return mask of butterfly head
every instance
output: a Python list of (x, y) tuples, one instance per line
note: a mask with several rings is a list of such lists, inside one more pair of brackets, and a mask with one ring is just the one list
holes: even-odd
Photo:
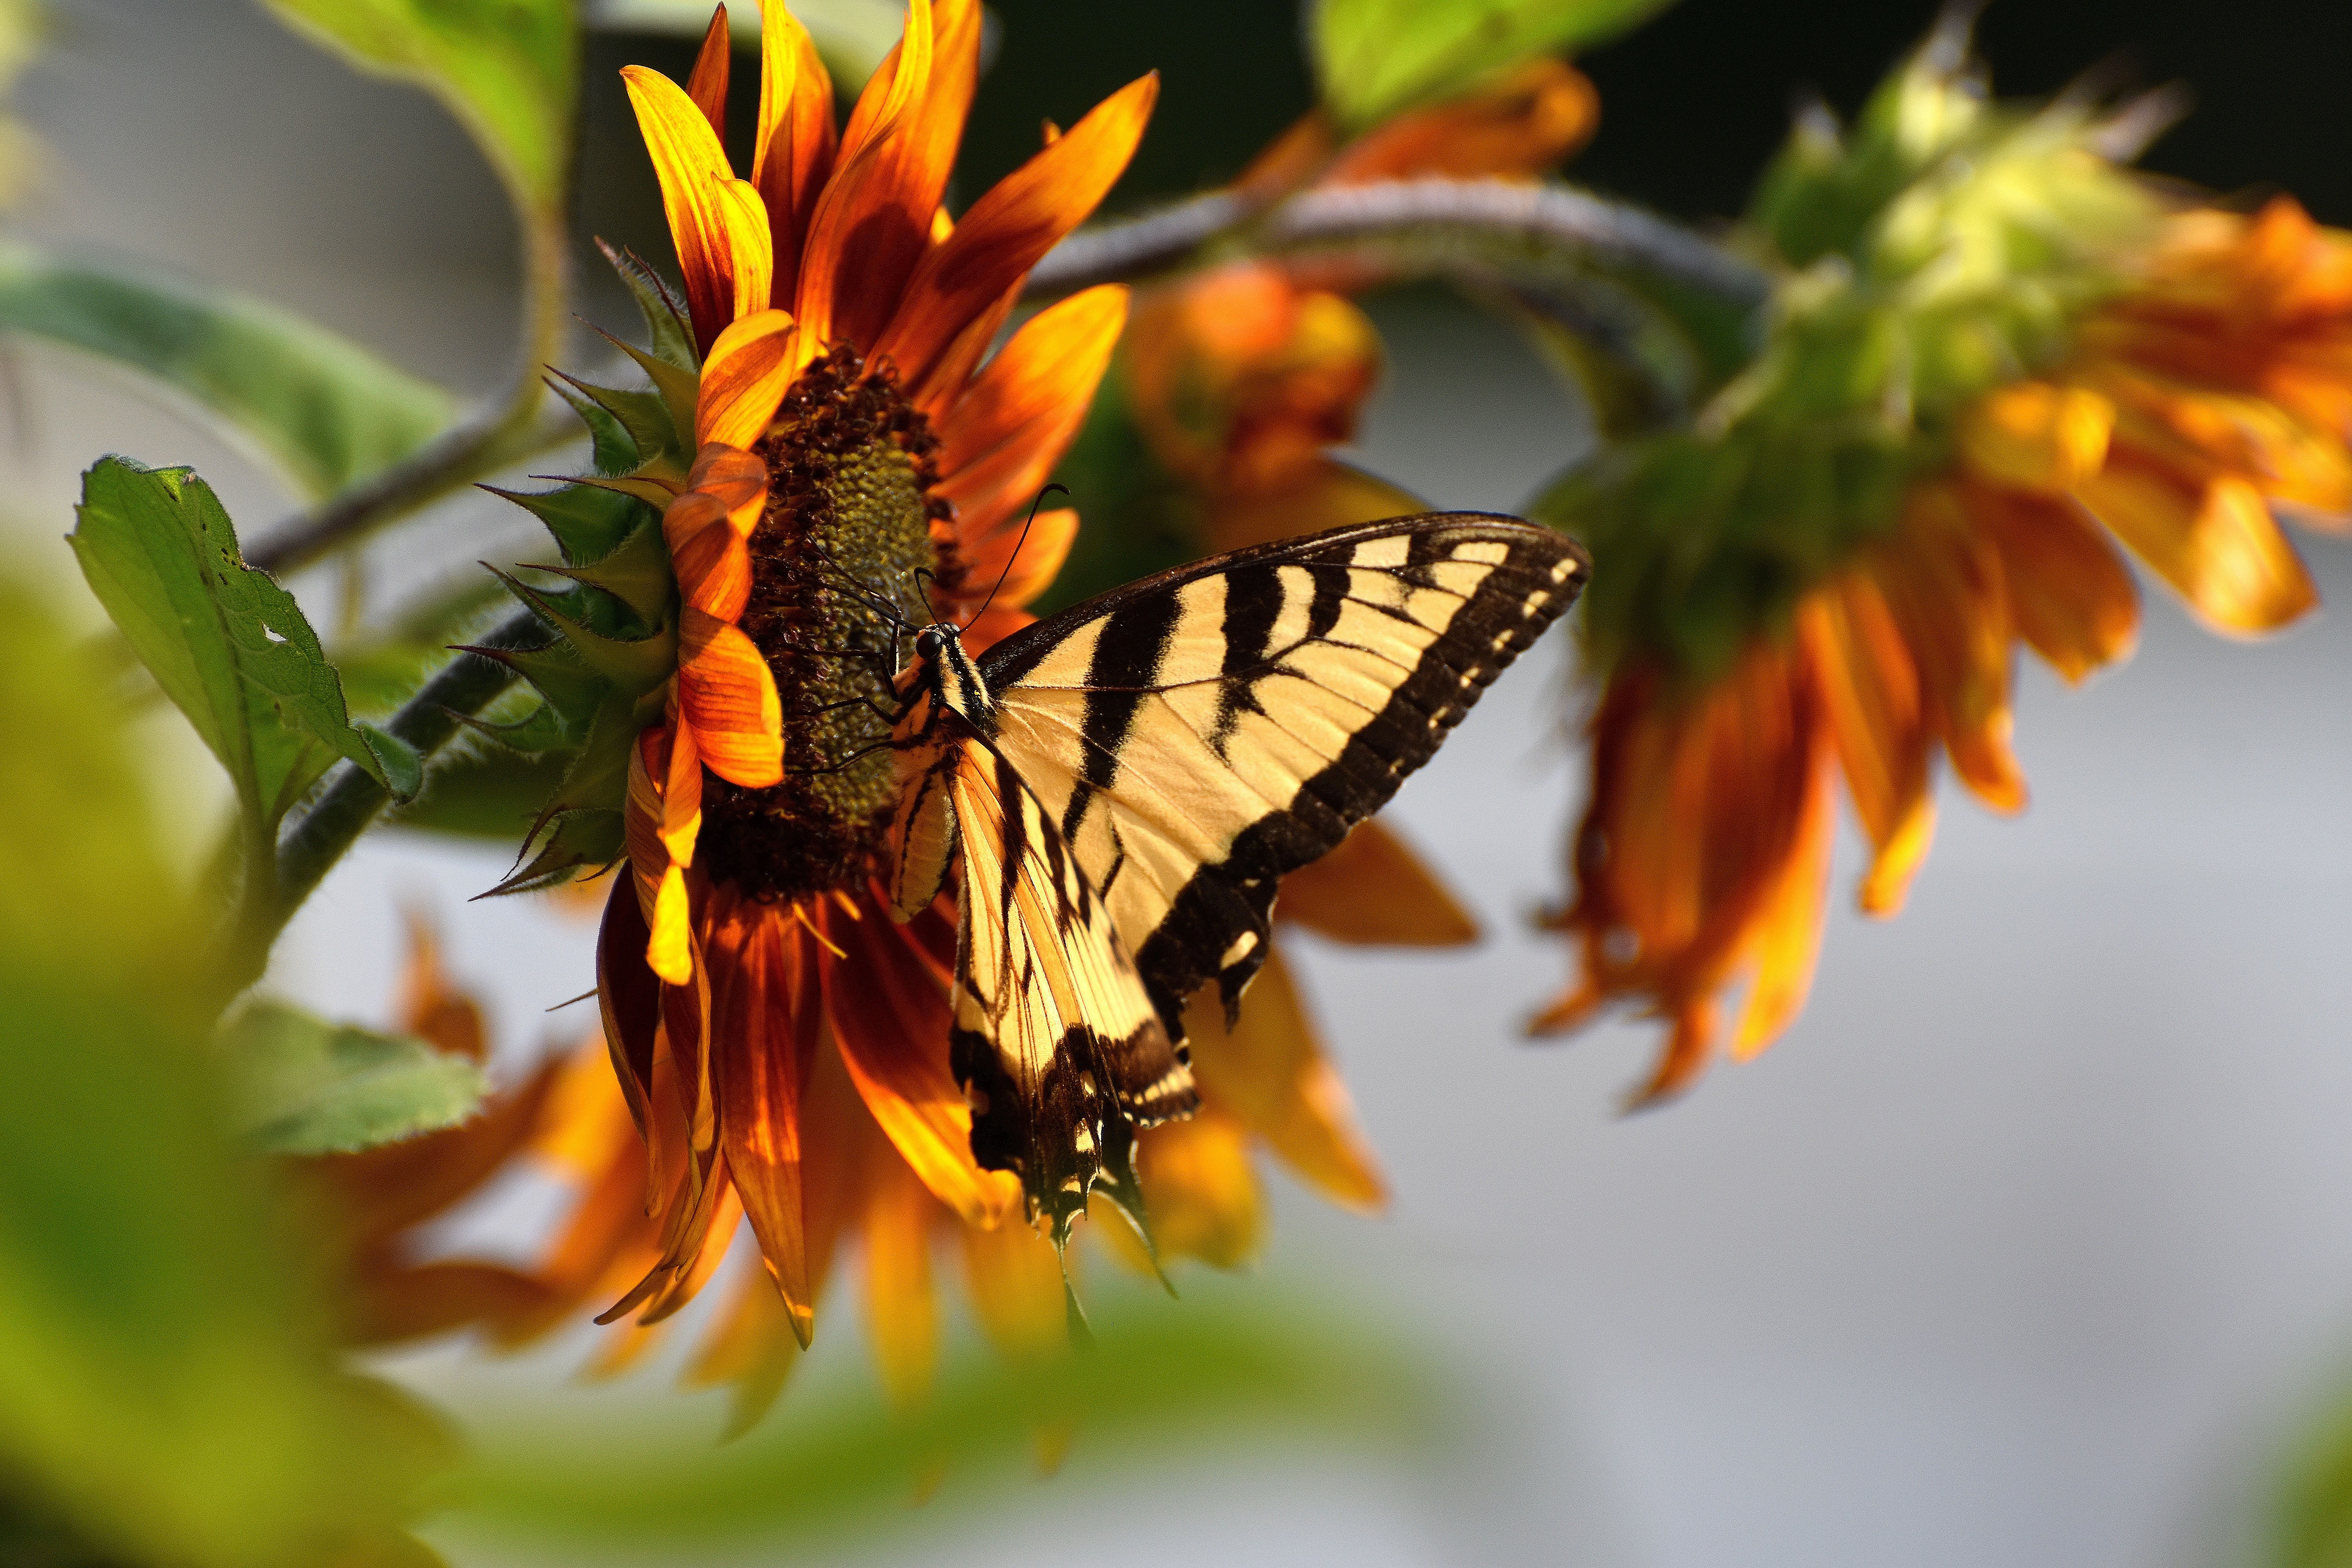
[(922, 628), (915, 634), (913, 648), (919, 681), (930, 690), (938, 706), (953, 711), (983, 730), (992, 701), (984, 679), (961, 645), (960, 626), (943, 621)]

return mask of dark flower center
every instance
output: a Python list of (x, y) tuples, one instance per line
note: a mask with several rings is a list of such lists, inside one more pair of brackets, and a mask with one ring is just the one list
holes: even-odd
[(920, 627), (931, 618), (918, 570), (940, 568), (929, 523), (949, 515), (948, 503), (931, 497), (937, 439), (885, 372), (867, 376), (857, 353), (843, 348), (811, 364), (792, 388), (758, 448), (771, 473), (766, 510), (749, 542), (753, 585), (740, 623), (774, 675), (782, 703), (784, 778), (775, 786), (751, 790), (707, 776), (698, 858), (713, 877), (759, 899), (794, 900), (860, 881), (886, 835), (896, 795), (895, 758), (885, 746), (897, 654), (891, 624), (873, 602), (887, 603), (906, 624)]

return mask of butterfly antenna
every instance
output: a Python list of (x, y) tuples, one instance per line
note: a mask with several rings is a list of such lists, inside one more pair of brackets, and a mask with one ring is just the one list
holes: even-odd
[(1051, 483), (1040, 491), (1024, 523), (1021, 535), (997, 582), (982, 605), (963, 625), (966, 629), (977, 622), (992, 605), (996, 595), (1002, 588), (1025, 543), (1038, 509), (1046, 496), (1057, 491), (1067, 497), (1070, 493), (1066, 487), (1057, 483)]

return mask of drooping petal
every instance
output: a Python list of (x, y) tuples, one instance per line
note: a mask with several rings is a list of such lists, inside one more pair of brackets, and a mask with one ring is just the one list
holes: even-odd
[(814, 1289), (808, 1265), (802, 1194), (803, 1166), (801, 1102), (816, 1043), (822, 1002), (817, 975), (797, 941), (791, 941), (790, 908), (743, 900), (713, 927), (710, 955), (717, 979), (713, 998), (713, 1066), (721, 1143), (766, 1263), (803, 1347), (812, 1332)]
[(968, 1290), (979, 1325), (1000, 1354), (1020, 1365), (1065, 1350), (1069, 1343), (1062, 1268), (1053, 1245), (1033, 1226), (1012, 1220), (992, 1227), (958, 1226)]
[(681, 716), (694, 729), (702, 762), (719, 776), (746, 788), (774, 785), (782, 777), (782, 707), (772, 672), (749, 637), (736, 627), (688, 605), (681, 609), (677, 694)]
[(948, 1063), (949, 1009), (944, 978), (932, 971), (877, 901), (867, 900), (861, 919), (824, 917), (824, 930), (841, 955), (825, 954), (827, 1005), (842, 1060), (868, 1110), (909, 1167), (929, 1189), (969, 1224), (992, 1225), (1017, 1201), (1018, 1184), (1005, 1173), (981, 1171), (971, 1153), (971, 1112)]
[(706, 451), (712, 444), (747, 449), (763, 434), (792, 380), (801, 367), (800, 335), (792, 318), (782, 310), (760, 310), (734, 322), (716, 339), (706, 358), (697, 416), (697, 442)]
[(2079, 682), (2095, 670), (2128, 657), (2136, 642), (2139, 614), (2137, 587), (2110, 541), (2072, 499), (2049, 500), (1972, 486), (1967, 507), (1976, 524), (2000, 552), (2012, 620), (2020, 635), (2069, 682)]
[(879, 1173), (867, 1200), (864, 1219), (866, 1319), (868, 1337), (887, 1397), (901, 1410), (921, 1405), (931, 1391), (938, 1368), (940, 1322), (932, 1258), (934, 1223), (947, 1217), (923, 1183), (902, 1164)]
[(726, 134), (726, 110), (731, 66), (731, 50), (726, 5), (718, 5), (703, 38), (687, 86), (688, 96), (702, 112), (723, 146)]
[(530, 1276), (504, 1267), (460, 1259), (402, 1266), (385, 1258), (364, 1264), (344, 1298), (345, 1317), (339, 1326), (345, 1344), (360, 1347), (388, 1345), (439, 1334), (469, 1325), (530, 1314), (544, 1298), (544, 1289)]
[(2258, 491), (2241, 479), (2217, 479), (2199, 492), (2149, 468), (2118, 461), (2077, 491), (2092, 513), (2183, 596), (2199, 617), (2221, 632), (2249, 637), (2276, 630), (2307, 613), (2317, 602), (2317, 593), (2297, 552), (2277, 525)]
[(1218, 1268), (1236, 1268), (1250, 1261), (1263, 1246), (1266, 1226), (1262, 1193), (1250, 1154), (1247, 1130), (1240, 1121), (1205, 1104), (1192, 1118), (1150, 1129), (1140, 1135), (1137, 1163), (1151, 1221), (1154, 1241), (1162, 1259), (1191, 1256)]
[(1916, 485), (1906, 498), (1898, 533), (1871, 554), (1870, 564), (1916, 663), (1923, 705), (1960, 778), (1987, 806), (2001, 812), (2021, 810), (2027, 798), (2024, 776), (2011, 748), (2014, 720), (2009, 702), (2011, 630), (1999, 555), (1990, 541), (1975, 529), (1957, 485)]
[(630, 66), (621, 71), (662, 189), (665, 212), (676, 247), (698, 344), (705, 353), (735, 317), (734, 243), (728, 231), (730, 209), (720, 193), (733, 181), (721, 143), (700, 109), (673, 81), (648, 68)]
[(972, 204), (947, 241), (925, 256), (905, 285), (904, 300), (874, 347), (876, 353), (895, 363), (905, 384), (919, 384), (930, 364), (971, 319), (983, 311), (1092, 212), (1127, 167), (1158, 94), (1157, 74), (1141, 78), (1098, 105), (1069, 131)]
[(1749, 1059), (1771, 1044), (1803, 1006), (1813, 975), (1822, 930), (1834, 816), (1830, 775), (1825, 751), (1814, 765), (1815, 782), (1801, 816), (1800, 830), (1760, 906), (1748, 941), (1753, 973), (1731, 1048), (1735, 1059)]
[(1445, 885), (1391, 828), (1376, 817), (1359, 824), (1335, 850), (1284, 877), (1276, 913), (1330, 939), (1348, 943), (1385, 946), (1443, 947), (1465, 945), (1478, 940), (1477, 924)]
[(690, 1388), (731, 1384), (732, 1401), (724, 1436), (731, 1439), (749, 1431), (773, 1405), (804, 1353), (792, 1327), (792, 1319), (773, 1282), (763, 1268), (743, 1269), (725, 1309), (705, 1336), (683, 1379)]
[[(1228, 1031), (1221, 1001), (1209, 992), (1188, 1005), (1185, 1020), (1194, 1071), (1204, 1094), (1265, 1139), (1278, 1158), (1333, 1201), (1365, 1211), (1383, 1206), (1388, 1194), (1374, 1153), (1358, 1124), (1343, 1082), (1326, 1058), (1277, 945), (1244, 997), (1238, 1020)], [(1156, 1196), (1149, 1194), (1155, 1224), (1160, 1223)]]
[(1960, 460), (1978, 477), (1995, 484), (2045, 496), (2060, 495), (2098, 471), (2104, 463), (2116, 416), (2113, 404), (2095, 391), (2039, 381), (2023, 381), (2002, 386), (1977, 400), (1961, 416), (1956, 439)]
[(1111, 285), (1085, 291), (1042, 311), (1015, 331), (942, 421), (937, 493), (957, 507), (959, 527), (968, 542), (1018, 518), (1048, 478), (1079, 428), (1127, 319), (1128, 289)]
[[(1797, 609), (1797, 629), (1819, 687), (1840, 763), (1857, 816), (1880, 856), (1911, 827), (1928, 798), (1930, 735), (1915, 662), (1879, 584), (1867, 571), (1850, 571), (1831, 578), (1807, 595)], [(1894, 891), (1892, 883), (1878, 888), (1877, 898)]]
[(803, 248), (815, 205), (833, 166), (835, 134), (832, 82), (809, 35), (782, 0), (764, 0), (761, 39), (762, 73), (752, 180), (768, 209), (775, 253), (771, 303), (789, 310), (796, 297)]
[(650, 942), (650, 928), (632, 879), (615, 877), (599, 933), (597, 961), (598, 999), (614, 1076), (638, 1131), (651, 1146), (656, 1132), (648, 1110), (659, 1016), (659, 981), (644, 958)]

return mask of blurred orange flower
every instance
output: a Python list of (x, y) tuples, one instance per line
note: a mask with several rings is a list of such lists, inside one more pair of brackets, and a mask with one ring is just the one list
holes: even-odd
[(2021, 641), (2073, 682), (2129, 653), (2137, 635), (2138, 598), (2117, 542), (2167, 583), (2216, 631), (2251, 637), (2284, 626), (2316, 605), (2314, 584), (2273, 510), (2340, 531), (2352, 493), (2352, 236), (2315, 226), (2294, 201), (2279, 197), (2252, 217), (2205, 210), (2175, 214), (2126, 285), (2080, 321), (2056, 368), (1986, 392), (1959, 413), (1948, 462), (1907, 487), (1894, 528), (1803, 592), (1785, 633), (1751, 636), (1721, 675), (1696, 682), (1637, 654), (1610, 672), (1593, 719), (1592, 788), (1574, 845), (1577, 899), (1558, 922), (1577, 942), (1583, 976), (1535, 1022), (1538, 1033), (1574, 1028), (1611, 1002), (1635, 1001), (1669, 1020), (1673, 1032), (1640, 1100), (1675, 1093), (1702, 1069), (1721, 1039), (1724, 993), (1748, 981), (1729, 1049), (1742, 1058), (1769, 1046), (1804, 1003), (1818, 948), (1831, 847), (1832, 779), (1840, 775), (1874, 853), (1859, 894), (1865, 911), (1895, 913), (1933, 834), (1932, 757), (1939, 748), (1972, 795), (2002, 813), (2023, 807), (2026, 782), (2011, 750), (2011, 667)]

